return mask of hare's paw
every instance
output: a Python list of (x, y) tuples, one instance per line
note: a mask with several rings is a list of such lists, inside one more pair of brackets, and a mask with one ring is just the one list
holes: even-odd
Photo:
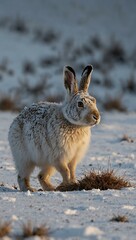
[(42, 187), (43, 191), (54, 191), (55, 189), (55, 188), (52, 184), (44, 182), (41, 183), (40, 181), (40, 183)]
[(55, 188), (49, 181), (49, 180), (44, 179), (44, 175), (42, 175), (41, 172), (38, 176), (38, 181), (39, 179), (40, 184), (42, 187), (43, 191), (54, 191), (55, 189)]
[(29, 190), (29, 191), (33, 192), (38, 191), (36, 189), (31, 187), (29, 181), (29, 179), (27, 178), (21, 178), (18, 174), (18, 182), (20, 190), (20, 191), (24, 191), (25, 192)]
[(34, 188), (30, 187), (28, 187), (26, 191), (34, 192), (38, 191)]

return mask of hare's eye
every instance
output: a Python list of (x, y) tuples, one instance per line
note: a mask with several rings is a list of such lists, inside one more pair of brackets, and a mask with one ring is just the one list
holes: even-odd
[(83, 102), (81, 101), (80, 101), (77, 103), (79, 108), (83, 108), (84, 106)]

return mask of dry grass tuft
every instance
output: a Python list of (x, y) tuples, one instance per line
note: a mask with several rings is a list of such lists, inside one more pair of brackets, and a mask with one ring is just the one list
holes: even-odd
[(0, 220), (0, 238), (1, 238), (8, 235), (10, 233), (11, 229), (11, 223), (9, 222), (1, 222)]
[(45, 57), (41, 59), (39, 65), (41, 66), (39, 67), (46, 68), (50, 66), (52, 66), (59, 63), (60, 62), (60, 58), (55, 56), (49, 56)]
[(103, 84), (105, 87), (110, 89), (114, 87), (113, 81), (108, 77), (105, 77)]
[(59, 185), (56, 189), (56, 191), (66, 192), (67, 191), (77, 191), (82, 190), (85, 188), (81, 189), (80, 188), (80, 183), (78, 182), (74, 182), (76, 183), (71, 183), (63, 185), (65, 184), (63, 184)]
[(77, 182), (79, 183), (73, 183), (66, 185), (61, 185), (55, 189), (58, 191), (68, 191), (87, 190), (98, 189), (103, 190), (114, 189), (119, 190), (126, 187), (131, 187), (131, 183), (124, 179), (124, 177), (116, 176), (114, 170), (105, 170), (107, 171), (100, 172), (92, 171), (82, 179)]
[(113, 41), (111, 45), (106, 49), (105, 50), (103, 60), (106, 63), (113, 62), (117, 62), (124, 63), (126, 60), (126, 54), (124, 49), (121, 43), (117, 41)]
[(54, 29), (49, 29), (45, 31), (39, 28), (40, 29), (35, 29), (34, 32), (34, 40), (45, 44), (50, 44), (56, 41), (57, 39), (58, 41), (59, 36)]
[(13, 76), (14, 74), (14, 70), (10, 68), (9, 68), (8, 64), (9, 66), (9, 62), (8, 58), (3, 58), (0, 62), (0, 81), (4, 80), (3, 79), (3, 74), (5, 73), (9, 75), (9, 76)]
[(126, 108), (123, 106), (120, 98), (116, 97), (117, 98), (113, 98), (109, 99), (108, 97), (108, 101), (107, 101), (103, 104), (106, 111), (117, 110), (121, 112), (126, 112)]
[(120, 215), (116, 216), (116, 215), (109, 221), (122, 222), (129, 222), (127, 217), (124, 215)]
[(42, 237), (40, 238), (48, 239), (48, 229), (44, 226), (46, 225), (42, 225), (38, 227), (31, 226), (33, 225), (31, 224), (33, 223), (29, 222), (28, 223), (23, 225), (23, 232), (22, 237), (23, 239), (28, 237), (37, 236)]
[(90, 39), (93, 46), (94, 47), (97, 49), (102, 49), (103, 48), (103, 44), (100, 37), (96, 35)]
[(4, 183), (2, 183), (4, 182), (0, 183), (0, 186), (3, 187), (4, 187)]
[(36, 102), (38, 96), (40, 96), (45, 95), (45, 91), (48, 91), (51, 86), (52, 86), (48, 81), (48, 80), (46, 76), (44, 76), (40, 78), (38, 82), (34, 85), (31, 84), (27, 78), (23, 80), (20, 80), (19, 83), (20, 84), (18, 88), (16, 88), (16, 90), (18, 94), (19, 96), (20, 94), (20, 99), (21, 99), (23, 95), (33, 96), (35, 99)]
[(124, 90), (126, 90), (133, 94), (135, 94), (136, 92), (136, 79), (134, 75), (132, 74), (131, 74), (126, 84), (126, 86), (124, 86)]
[(26, 60), (23, 65), (23, 69), (22, 70), (24, 74), (33, 74), (37, 71), (36, 70), (34, 63), (28, 60)]
[(17, 17), (12, 23), (10, 27), (10, 30), (18, 33), (23, 34), (27, 33), (29, 31), (27, 26), (25, 20), (20, 18), (21, 17)]
[(7, 72), (8, 70), (8, 60), (9, 59), (5, 58), (1, 60), (0, 65), (0, 72)]
[(11, 97), (6, 96), (1, 99), (0, 100), (0, 110), (3, 111), (18, 111), (19, 110), (16, 105), (15, 101), (10, 98)]
[(126, 134), (125, 133), (121, 139), (121, 141), (126, 141), (130, 143), (133, 143), (135, 141), (133, 139)]

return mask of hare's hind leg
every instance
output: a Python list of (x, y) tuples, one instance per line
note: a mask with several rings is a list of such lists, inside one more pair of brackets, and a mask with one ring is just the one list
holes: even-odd
[(17, 178), (19, 186), (19, 187), (21, 191), (28, 191), (28, 190), (32, 192), (36, 191), (36, 189), (32, 188), (30, 185), (30, 175), (34, 169), (35, 166), (32, 164), (27, 164), (27, 166), (23, 169), (20, 170), (22, 171), (18, 171), (18, 180)]
[(50, 178), (54, 173), (55, 172), (55, 168), (54, 167), (50, 165), (46, 165), (45, 167), (44, 165), (44, 169), (42, 169), (38, 176), (38, 179), (44, 191), (51, 191), (55, 190), (55, 188), (50, 182)]

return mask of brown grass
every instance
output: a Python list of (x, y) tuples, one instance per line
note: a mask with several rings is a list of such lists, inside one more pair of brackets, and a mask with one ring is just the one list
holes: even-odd
[(129, 222), (127, 217), (124, 215), (117, 215), (119, 216), (114, 215), (112, 219), (109, 221), (122, 222)]
[(9, 222), (1, 222), (0, 220), (0, 238), (1, 238), (8, 235), (10, 233), (11, 229), (11, 223)]
[(110, 89), (114, 87), (113, 81), (108, 77), (105, 77), (103, 84), (105, 87)]
[(48, 229), (44, 226), (46, 225), (42, 225), (37, 227), (32, 226), (32, 224), (33, 223), (29, 222), (25, 224), (23, 224), (23, 232), (22, 237), (23, 239), (28, 237), (37, 236), (38, 236), (44, 239), (48, 239)]
[(8, 63), (9, 65), (9, 61), (8, 58), (3, 58), (0, 62), (0, 72), (1, 72), (0, 76), (0, 80), (3, 80), (3, 73), (7, 73), (9, 76), (13, 76), (14, 74), (14, 70), (10, 68), (9, 69)]
[(11, 24), (10, 29), (12, 31), (22, 34), (28, 33), (28, 31), (29, 31), (27, 26), (25, 20), (20, 18), (21, 17), (17, 17)]
[(48, 66), (52, 66), (59, 63), (60, 62), (60, 58), (55, 56), (49, 56), (45, 57), (41, 59), (39, 65), (40, 63), (40, 67), (45, 68), (50, 67)]
[(41, 96), (42, 93), (43, 95), (45, 91), (48, 91), (51, 86), (51, 85), (48, 81), (47, 77), (46, 76), (42, 76), (44, 77), (41, 77), (41, 79), (39, 79), (35, 85), (31, 85), (28, 79), (20, 80), (19, 82), (20, 86), (16, 89), (18, 93), (19, 94), (23, 94), (23, 93), (30, 96), (34, 96), (36, 100), (37, 96)]
[(0, 182), (0, 186), (3, 187), (4, 185), (3, 181), (1, 184)]
[(23, 65), (23, 69), (22, 70), (24, 74), (33, 74), (37, 71), (36, 70), (34, 63), (28, 60), (26, 60)]
[(97, 49), (102, 49), (103, 48), (103, 44), (101, 38), (98, 36), (96, 35), (92, 37), (91, 38), (90, 40), (94, 48), (95, 47)]
[(121, 139), (121, 141), (126, 141), (130, 143), (133, 143), (135, 141), (133, 139), (126, 134), (125, 133)]
[(15, 73), (13, 69), (9, 69), (8, 68), (7, 73), (9, 76), (14, 76)]
[(34, 40), (45, 44), (50, 44), (56, 41), (56, 39), (57, 41), (59, 37), (58, 33), (56, 33), (54, 29), (49, 29), (45, 31), (39, 28), (40, 29), (35, 29), (34, 32)]
[(0, 100), (0, 110), (3, 111), (18, 111), (19, 110), (16, 105), (15, 101), (10, 98), (11, 97), (6, 96), (1, 99)]
[(126, 54), (124, 49), (121, 43), (117, 41), (114, 40), (108, 48), (106, 49), (105, 50), (103, 58), (103, 61), (106, 63), (113, 62), (117, 62), (124, 63), (126, 60)]
[(3, 72), (7, 72), (8, 70), (8, 60), (9, 59), (5, 58), (1, 60), (0, 65), (0, 71)]
[(131, 74), (126, 84), (126, 86), (124, 86), (124, 90), (127, 90), (131, 93), (135, 94), (136, 92), (136, 79), (134, 75), (132, 74)]
[(68, 191), (87, 190), (98, 189), (103, 190), (114, 189), (119, 190), (126, 187), (131, 187), (131, 183), (124, 179), (124, 177), (116, 176), (114, 170), (107, 170), (101, 172), (91, 171), (89, 174), (85, 175), (85, 177), (77, 182), (78, 183), (73, 183), (66, 185), (62, 185), (56, 188), (57, 191)]
[(109, 99), (103, 104), (106, 111), (117, 110), (121, 112), (125, 112), (126, 110), (126, 109), (123, 105), (120, 98), (116, 97), (117, 98), (113, 98)]

